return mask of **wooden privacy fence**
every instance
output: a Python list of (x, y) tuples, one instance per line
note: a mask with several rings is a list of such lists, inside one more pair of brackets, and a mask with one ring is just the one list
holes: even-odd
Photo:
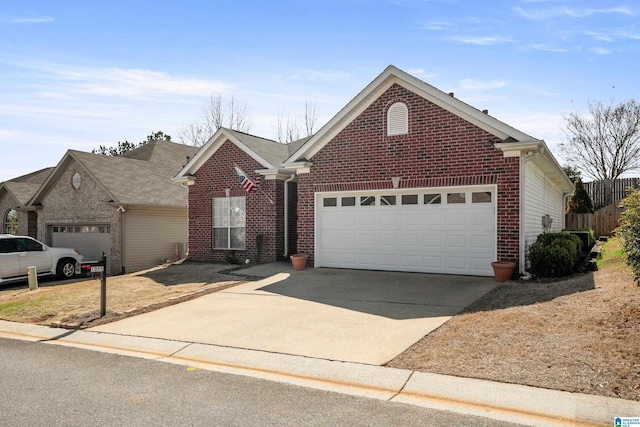
[(598, 210), (592, 214), (566, 214), (566, 221), (565, 228), (570, 230), (589, 229), (593, 229), (596, 240), (600, 236), (610, 236), (618, 225), (618, 221), (623, 210), (624, 209), (617, 207), (618, 203), (614, 203)]
[(610, 180), (602, 180), (584, 183), (585, 189), (591, 198), (595, 209), (597, 210), (618, 202), (625, 198), (629, 194), (628, 190), (630, 187), (639, 188), (640, 184), (640, 178), (620, 178), (622, 179)]

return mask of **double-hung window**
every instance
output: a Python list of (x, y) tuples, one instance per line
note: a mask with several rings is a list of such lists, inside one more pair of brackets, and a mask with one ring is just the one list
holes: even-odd
[(223, 197), (213, 199), (213, 248), (218, 249), (245, 249), (246, 235), (245, 229), (246, 205), (246, 197)]

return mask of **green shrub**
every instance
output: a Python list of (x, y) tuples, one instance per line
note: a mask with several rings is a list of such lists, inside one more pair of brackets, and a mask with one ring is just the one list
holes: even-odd
[(564, 233), (544, 233), (539, 235), (535, 243), (531, 245), (529, 251), (530, 271), (537, 276), (542, 277), (559, 277), (569, 275), (576, 271), (580, 260), (580, 254), (582, 247), (582, 241), (578, 236)]
[(585, 213), (593, 213), (594, 209), (592, 201), (582, 182), (581, 178), (577, 178), (574, 184), (574, 192), (571, 196), (568, 203), (566, 213), (580, 214)]
[(633, 190), (628, 197), (623, 200), (624, 211), (622, 212), (617, 231), (618, 235), (621, 239), (623, 249), (625, 253), (627, 263), (633, 270), (636, 280), (639, 281), (640, 277), (640, 192), (637, 190)]

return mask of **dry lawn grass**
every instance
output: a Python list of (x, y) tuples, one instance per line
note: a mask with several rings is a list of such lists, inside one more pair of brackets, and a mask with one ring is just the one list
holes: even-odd
[(497, 288), (390, 362), (388, 366), (443, 374), (477, 378), (640, 401), (640, 288), (635, 285), (630, 271), (623, 262), (618, 242), (613, 240), (605, 245), (603, 259), (597, 272), (573, 276), (565, 280), (545, 283), (533, 282), (511, 282)]
[(38, 290), (30, 291), (26, 283), (0, 287), (0, 319), (19, 322), (73, 328), (81, 328), (106, 323), (190, 299), (241, 283), (238, 279), (219, 273), (230, 266), (201, 263), (186, 263), (162, 266), (139, 272), (107, 278), (106, 306), (107, 310), (105, 317), (100, 318), (101, 283), (99, 279), (85, 279), (72, 282), (41, 281)]

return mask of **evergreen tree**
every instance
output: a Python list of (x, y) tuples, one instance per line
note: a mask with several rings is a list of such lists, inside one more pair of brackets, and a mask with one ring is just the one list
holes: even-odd
[(585, 188), (581, 178), (577, 178), (574, 184), (574, 192), (571, 197), (568, 203), (567, 209), (567, 213), (593, 213), (594, 209), (592, 201), (590, 197)]

